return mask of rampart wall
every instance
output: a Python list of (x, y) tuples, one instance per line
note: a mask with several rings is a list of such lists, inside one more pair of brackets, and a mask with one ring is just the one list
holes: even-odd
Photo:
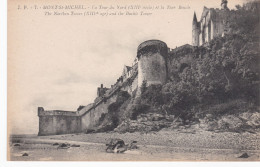
[(81, 120), (79, 116), (78, 116), (76, 112), (67, 111), (55, 110), (48, 110), (46, 111), (41, 107), (38, 108), (39, 124), (39, 131), (38, 135), (53, 135), (62, 134), (77, 133), (81, 132), (80, 130), (81, 124)]
[[(100, 119), (102, 115), (108, 113), (108, 106), (113, 103), (116, 102), (117, 97), (117, 93), (121, 90), (122, 91), (127, 91), (131, 96), (135, 89), (136, 90), (138, 85), (136, 84), (138, 83), (137, 78), (137, 70), (133, 75), (122, 83), (117, 84), (114, 88), (107, 93), (101, 100), (93, 104), (92, 106), (88, 108), (88, 110), (81, 115), (81, 131), (84, 132), (88, 129), (91, 129), (98, 125)], [(84, 109), (85, 108), (81, 109), (84, 110)]]

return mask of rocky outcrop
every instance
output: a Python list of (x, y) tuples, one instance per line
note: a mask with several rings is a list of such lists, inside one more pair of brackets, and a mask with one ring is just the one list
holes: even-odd
[(113, 131), (123, 133), (127, 132), (131, 132), (130, 133), (138, 131), (143, 132), (158, 131), (162, 129), (163, 128), (168, 128), (172, 126), (174, 118), (174, 116), (165, 116), (161, 114), (154, 113), (150, 113), (146, 114), (142, 114), (137, 117), (137, 120), (132, 120), (128, 119), (124, 121)]
[(217, 131), (215, 132), (224, 131), (244, 132), (246, 131), (251, 132), (257, 131), (259, 129), (260, 125), (260, 113), (258, 112), (245, 112), (240, 114), (234, 115), (224, 115), (219, 118), (215, 118), (211, 117), (211, 114), (207, 114), (205, 118), (198, 121), (200, 121), (199, 128), (210, 131)]

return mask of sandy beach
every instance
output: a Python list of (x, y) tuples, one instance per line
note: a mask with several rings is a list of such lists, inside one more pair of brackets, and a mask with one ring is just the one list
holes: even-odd
[[(259, 133), (250, 133), (246, 132), (242, 133), (226, 132), (220, 132), (218, 133), (206, 131), (198, 131), (180, 130), (162, 130), (158, 132), (142, 133), (138, 132), (132, 133), (126, 133), (122, 134), (113, 132), (109, 133), (100, 133), (86, 134), (82, 133), (78, 134), (74, 134), (47, 136), (27, 135), (12, 135), (10, 145), (10, 160), (15, 161), (149, 161), (230, 161), (260, 161), (260, 137)], [(137, 141), (138, 149), (128, 150), (124, 153), (107, 153), (105, 144), (109, 142), (111, 138), (118, 138), (123, 139), (125, 143), (129, 143), (134, 140)], [(54, 143), (62, 143), (77, 144), (81, 147), (72, 147), (65, 149), (61, 149), (57, 146), (53, 146)], [(238, 157), (247, 152), (248, 158), (240, 158)], [(29, 156), (22, 156), (25, 152)], [(14, 145), (18, 143), (18, 147)]]

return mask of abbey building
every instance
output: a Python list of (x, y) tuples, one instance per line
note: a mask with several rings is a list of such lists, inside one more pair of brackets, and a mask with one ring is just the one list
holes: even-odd
[(217, 9), (204, 7), (202, 14), (199, 20), (198, 20), (195, 11), (194, 14), (192, 24), (192, 45), (195, 46), (200, 46), (205, 44), (212, 40), (214, 38), (218, 36), (224, 36), (224, 35), (226, 31), (226, 19), (228, 16), (229, 8), (227, 7), (228, 1), (226, 0), (222, 0), (221, 3), (221, 9)]

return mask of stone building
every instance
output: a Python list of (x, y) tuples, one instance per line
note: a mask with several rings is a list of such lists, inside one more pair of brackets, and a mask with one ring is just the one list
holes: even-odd
[(228, 1), (226, 0), (222, 0), (221, 5), (221, 9), (216, 8), (218, 9), (204, 7), (201, 17), (199, 21), (198, 22), (197, 17), (195, 11), (194, 14), (192, 24), (192, 45), (195, 46), (200, 46), (205, 44), (209, 42), (214, 38), (220, 36), (224, 36), (224, 35), (226, 31), (226, 18), (228, 18), (228, 15), (229, 9), (227, 6)]

